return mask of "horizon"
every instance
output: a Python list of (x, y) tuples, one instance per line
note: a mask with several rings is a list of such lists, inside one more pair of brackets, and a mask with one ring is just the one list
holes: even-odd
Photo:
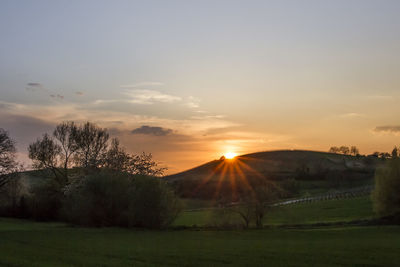
[(69, 2), (57, 3), (46, 1), (2, 1), (0, 5), (0, 31), (2, 38), (0, 45), (0, 128), (4, 128), (17, 143), (19, 161), (30, 164), (27, 154), (28, 145), (63, 121), (91, 122), (108, 129), (113, 137), (118, 137), (129, 153), (152, 153), (156, 161), (168, 168), (167, 175), (180, 172), (219, 158), (226, 153), (239, 155), (280, 150), (303, 150), (327, 152), (331, 146), (357, 146), (362, 154), (370, 154), (376, 151), (389, 152), (399, 144), (400, 128), (399, 119), (400, 77), (397, 73), (400, 66), (400, 18), (398, 14), (400, 1), (386, 1), (384, 5), (377, 1), (336, 1), (331, 3), (274, 1), (254, 1), (250, 3), (237, 1), (207, 1), (187, 3), (179, 1), (119, 1), (118, 5), (105, 1)]

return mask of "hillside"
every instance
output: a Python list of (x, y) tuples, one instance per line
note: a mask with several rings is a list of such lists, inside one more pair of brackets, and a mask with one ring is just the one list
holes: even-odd
[(215, 160), (186, 171), (165, 177), (168, 182), (175, 187), (179, 194), (184, 197), (209, 199), (217, 198), (221, 195), (230, 195), (234, 198), (242, 192), (251, 188), (263, 181), (272, 181), (289, 190), (288, 197), (315, 190), (323, 190), (327, 191), (331, 189), (363, 185), (371, 183), (376, 167), (382, 164), (382, 160), (373, 157), (342, 155), (323, 152), (292, 150), (281, 150), (248, 154), (239, 156), (231, 160)]

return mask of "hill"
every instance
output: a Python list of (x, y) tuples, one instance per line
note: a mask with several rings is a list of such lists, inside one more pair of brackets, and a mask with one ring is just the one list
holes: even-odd
[(244, 192), (253, 188), (263, 181), (270, 181), (276, 183), (288, 193), (284, 197), (291, 197), (306, 193), (311, 193), (363, 185), (371, 183), (375, 170), (384, 161), (374, 157), (344, 155), (322, 152), (298, 150), (281, 150), (277, 151), (260, 152), (238, 156), (231, 160), (227, 159), (215, 160), (186, 171), (165, 177), (166, 181), (175, 187), (178, 193), (183, 197), (194, 198), (213, 199), (223, 196), (230, 196), (234, 199)]

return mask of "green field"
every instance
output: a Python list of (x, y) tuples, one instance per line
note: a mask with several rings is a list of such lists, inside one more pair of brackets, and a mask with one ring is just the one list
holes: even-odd
[(38, 223), (0, 218), (0, 266), (7, 266), (155, 266), (159, 265), (168, 266), (211, 266), (232, 264), (242, 266), (397, 266), (400, 261), (400, 226), (373, 227), (332, 227), (305, 229), (274, 229), (238, 231), (149, 231), (108, 228), (100, 229), (74, 228), (58, 223)]
[[(266, 225), (299, 224), (310, 224), (324, 222), (328, 223), (335, 222), (345, 222), (363, 219), (370, 219), (374, 217), (371, 200), (369, 196), (368, 196), (349, 199), (330, 200), (311, 203), (295, 204), (272, 208), (266, 215), (264, 222)], [(181, 214), (174, 223), (175, 226), (200, 226), (213, 225), (217, 223), (219, 219), (218, 209), (206, 209), (208, 210), (194, 211), (186, 211)], [(229, 218), (232, 223), (240, 223), (241, 219), (237, 216), (233, 215)]]

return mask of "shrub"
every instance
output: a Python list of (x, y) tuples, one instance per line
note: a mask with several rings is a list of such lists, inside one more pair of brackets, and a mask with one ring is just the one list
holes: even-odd
[(33, 186), (30, 193), (31, 193), (28, 199), (28, 206), (29, 212), (34, 219), (42, 221), (58, 220), (62, 203), (63, 195), (60, 185), (51, 179), (47, 179), (40, 183)]
[(374, 208), (377, 213), (382, 216), (400, 214), (400, 159), (393, 159), (388, 162), (385, 167), (377, 170), (375, 177), (375, 189), (372, 195), (373, 200), (374, 204)]
[(179, 203), (173, 192), (169, 189), (161, 179), (152, 177), (107, 171), (102, 171), (85, 177), (80, 184), (76, 184), (66, 195), (63, 207), (63, 215), (66, 220), (74, 224), (90, 226), (115, 226), (136, 227), (159, 228), (168, 226), (175, 218), (180, 210)]

